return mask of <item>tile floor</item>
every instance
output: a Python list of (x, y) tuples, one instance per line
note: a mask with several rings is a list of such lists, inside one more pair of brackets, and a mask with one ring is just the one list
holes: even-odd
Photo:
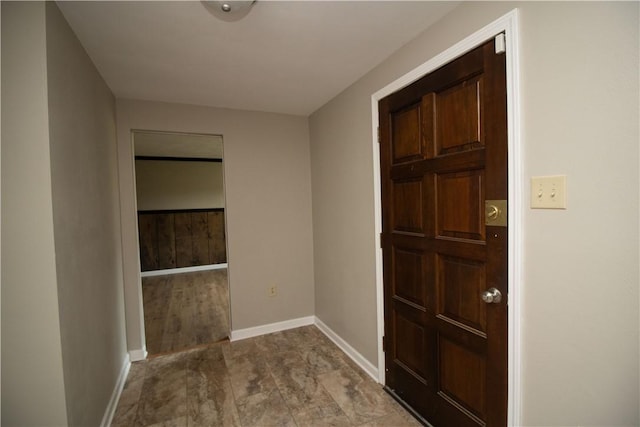
[(224, 342), (133, 363), (111, 426), (261, 426), (392, 426), (397, 427), (421, 426), (376, 383), (313, 325), (230, 343)]

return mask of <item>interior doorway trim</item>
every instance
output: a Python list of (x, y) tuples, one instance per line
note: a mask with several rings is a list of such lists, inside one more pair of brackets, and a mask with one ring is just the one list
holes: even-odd
[[(135, 288), (127, 283), (127, 273), (125, 272), (124, 282), (125, 294), (125, 310), (129, 310), (126, 303), (135, 303), (138, 312), (135, 317), (137, 328), (140, 334), (140, 349), (128, 349), (131, 362), (145, 360), (149, 354), (147, 350), (146, 326), (144, 312), (144, 301), (142, 289), (142, 278), (164, 275), (223, 269), (229, 268), (229, 259), (228, 221), (225, 216), (224, 223), (225, 247), (228, 262), (217, 264), (210, 264), (175, 268), (163, 270), (142, 271), (140, 256), (140, 234), (138, 224), (138, 210), (136, 173), (136, 162), (140, 156), (135, 155), (135, 134), (170, 135), (195, 138), (200, 137), (219, 138), (224, 151), (224, 137), (222, 133), (203, 131), (181, 131), (169, 129), (165, 129), (163, 124), (153, 123), (152, 127), (134, 127), (125, 122), (124, 128), (128, 135), (123, 151), (123, 155), (130, 164), (130, 169), (120, 168), (120, 171), (127, 170), (127, 179), (133, 184), (127, 189), (131, 190), (132, 200), (131, 209), (127, 210), (122, 204), (122, 187), (120, 188), (121, 196), (121, 219), (125, 214), (132, 214), (135, 240), (135, 255), (129, 252), (129, 258), (135, 260)], [(226, 178), (226, 166), (223, 153), (220, 159), (186, 157), (188, 162), (199, 161), (222, 164), (223, 211), (226, 211), (227, 203)], [(231, 310), (230, 274), (227, 269), (227, 287), (229, 291), (229, 312), (228, 323), (230, 336), (232, 331)], [(174, 161), (185, 158), (170, 156), (142, 156), (149, 160), (167, 159)], [(180, 210), (165, 209), (160, 211), (149, 210), (145, 212), (180, 212)], [(133, 247), (123, 245), (123, 259), (127, 258), (127, 250)], [(127, 291), (131, 292), (135, 298), (131, 297), (127, 298)], [(119, 172), (119, 178), (122, 184), (122, 172)], [(188, 211), (200, 211), (205, 209), (192, 209)], [(130, 348), (130, 342), (126, 343)]]
[(509, 286), (508, 307), (508, 404), (507, 425), (521, 425), (521, 338), (519, 316), (521, 303), (522, 245), (522, 214), (524, 207), (523, 195), (525, 188), (522, 167), (519, 68), (519, 42), (518, 9), (514, 9), (376, 92), (371, 96), (372, 118), (374, 188), (376, 256), (377, 331), (378, 339), (378, 382), (385, 384), (385, 359), (382, 344), (384, 329), (383, 263), (380, 236), (382, 228), (381, 178), (378, 136), (378, 102), (383, 98), (409, 85), (432, 71), (457, 58), (500, 33), (504, 33), (506, 42), (507, 125), (508, 129), (508, 171), (510, 208), (508, 212), (509, 227), (508, 232), (508, 280)]

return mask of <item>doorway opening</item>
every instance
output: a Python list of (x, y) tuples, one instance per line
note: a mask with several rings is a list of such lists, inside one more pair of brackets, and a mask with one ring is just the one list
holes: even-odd
[(222, 136), (151, 131), (133, 131), (138, 225), (138, 235), (146, 347), (151, 356), (179, 351), (228, 339), (230, 332), (230, 314), (226, 236), (223, 147)]

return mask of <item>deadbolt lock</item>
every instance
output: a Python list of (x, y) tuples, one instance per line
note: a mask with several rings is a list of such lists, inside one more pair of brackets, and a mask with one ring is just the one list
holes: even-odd
[(485, 200), (485, 225), (490, 226), (498, 226), (507, 227), (507, 200)]

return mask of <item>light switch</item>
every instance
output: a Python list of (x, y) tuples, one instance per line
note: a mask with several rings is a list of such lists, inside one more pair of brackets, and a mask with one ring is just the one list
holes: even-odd
[(562, 175), (554, 176), (531, 177), (531, 208), (538, 209), (566, 209), (566, 176)]

